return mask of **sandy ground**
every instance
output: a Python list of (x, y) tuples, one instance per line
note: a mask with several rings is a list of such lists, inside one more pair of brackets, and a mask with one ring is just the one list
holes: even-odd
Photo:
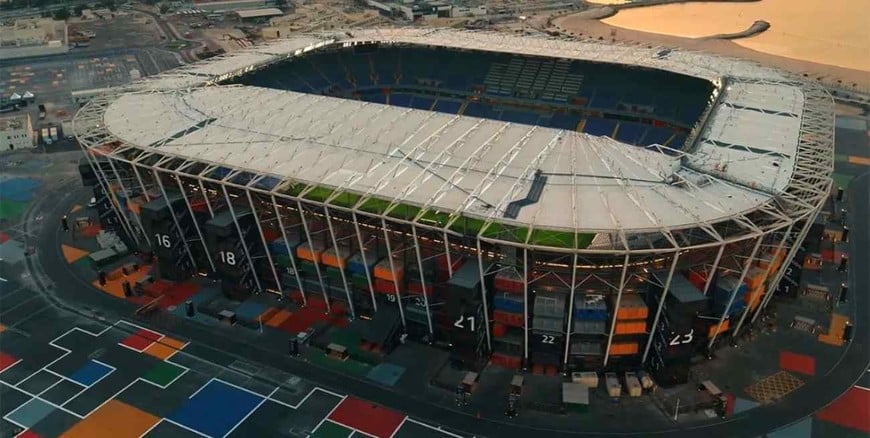
[(870, 13), (867, 8), (870, 4), (867, 0), (840, 0), (835, 3), (823, 2), (816, 0), (763, 0), (758, 2), (684, 3), (626, 9), (618, 12), (615, 16), (602, 20), (606, 24), (628, 29), (686, 37), (700, 37), (726, 33), (734, 33), (747, 29), (756, 19), (770, 22), (770, 29), (753, 37), (735, 40), (736, 44), (765, 53), (858, 70), (870, 71)]
[[(870, 72), (856, 69), (823, 64), (771, 54), (745, 47), (732, 41), (699, 39), (676, 36), (619, 28), (600, 21), (580, 18), (576, 14), (555, 18), (552, 23), (556, 30), (579, 37), (600, 38), (644, 45), (660, 45), (705, 51), (722, 55), (747, 59), (793, 72), (822, 82), (826, 84), (862, 92), (870, 93)], [(739, 30), (747, 28), (756, 18), (747, 20), (747, 25)], [(711, 28), (710, 33), (719, 33)]]

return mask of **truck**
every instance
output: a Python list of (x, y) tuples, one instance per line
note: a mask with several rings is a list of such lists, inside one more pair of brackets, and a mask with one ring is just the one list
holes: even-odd
[(44, 119), (46, 116), (46, 109), (44, 104), (40, 104), (38, 105), (39, 115), (39, 119)]
[(57, 127), (50, 127), (49, 131), (50, 133), (50, 137), (52, 141), (52, 142), (56, 142), (58, 139), (58, 131)]
[(41, 137), (45, 145), (49, 145), (52, 144), (52, 141), (49, 128), (42, 128), (41, 131)]

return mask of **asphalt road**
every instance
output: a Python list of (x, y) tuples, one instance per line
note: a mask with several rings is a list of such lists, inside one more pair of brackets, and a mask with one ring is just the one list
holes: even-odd
[[(834, 401), (863, 376), (870, 363), (870, 331), (864, 327), (870, 320), (870, 303), (866, 294), (856, 293), (852, 296), (859, 316), (855, 322), (855, 337), (847, 347), (839, 365), (825, 378), (811, 380), (805, 386), (778, 403), (745, 411), (721, 422), (697, 424), (674, 424), (673, 428), (654, 431), (631, 430), (631, 424), (602, 424), (595, 430), (551, 430), (527, 427), (521, 423), (477, 418), (470, 413), (431, 403), (413, 394), (400, 393), (393, 390), (291, 358), (283, 352), (270, 350), (226, 336), (207, 327), (180, 318), (173, 326), (173, 334), (194, 341), (198, 355), (239, 359), (263, 363), (300, 376), (320, 386), (366, 399), (403, 412), (417, 419), (442, 426), (446, 429), (469, 435), (499, 437), (522, 437), (546, 435), (554, 438), (559, 437), (632, 435), (682, 437), (746, 437), (759, 436), (807, 417)], [(42, 210), (46, 226), (38, 233), (38, 258), (28, 262), (32, 277), (49, 302), (74, 310), (85, 307), (100, 309), (109, 320), (131, 316), (132, 305), (96, 291), (69, 269), (59, 250), (61, 232), (57, 226), (58, 218), (76, 200), (69, 194), (53, 193), (40, 200), (41, 206), (51, 206)], [(866, 227), (866, 218), (870, 216), (870, 177), (865, 174), (850, 185), (850, 220), (854, 225), (851, 240), (851, 266), (870, 266), (870, 227)], [(870, 270), (851, 269), (852, 291), (870, 291)]]

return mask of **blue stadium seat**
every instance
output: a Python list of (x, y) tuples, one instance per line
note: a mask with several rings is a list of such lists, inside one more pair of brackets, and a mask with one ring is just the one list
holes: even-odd
[(667, 146), (671, 148), (681, 150), (683, 147), (686, 140), (686, 135), (681, 134), (677, 134), (671, 141)]
[(662, 145), (673, 135), (673, 131), (669, 129), (661, 127), (651, 127), (647, 129), (646, 135), (642, 138), (641, 144), (648, 145), (657, 144)]
[[(374, 50), (335, 50), (307, 53), (304, 57), (277, 64), (274, 68), (255, 71), (240, 78), (235, 82), (301, 92), (348, 96), (361, 90), (364, 95), (363, 100), (384, 103), (386, 98), (379, 89), (388, 87), (396, 89), (396, 84), (409, 88), (391, 95), (389, 104), (456, 114), (462, 106), (462, 95), (467, 95), (483, 85), (494, 64), (519, 65), (527, 78), (535, 76), (534, 70), (541, 60), (522, 60), (518, 63), (513, 55), (477, 53), (423, 48), (400, 48), (384, 45)], [(575, 61), (567, 64), (567, 74), (560, 62), (558, 78), (575, 75), (583, 78), (578, 92), (576, 76), (572, 92), (555, 91), (533, 80), (533, 86), (542, 102), (552, 100), (568, 103), (574, 95), (586, 98), (588, 108), (606, 113), (603, 117), (590, 118), (585, 124), (584, 131), (593, 135), (612, 136), (617, 123), (608, 112), (631, 116), (633, 104), (653, 108), (653, 117), (673, 122), (688, 128), (694, 124), (705, 108), (711, 85), (701, 81), (678, 77), (668, 72), (628, 70), (622, 67), (597, 63)], [(475, 102), (468, 105), (463, 114), (527, 124), (538, 124), (559, 129), (575, 130), (582, 116), (563, 112), (554, 108), (542, 110), (553, 114), (541, 114), (504, 103), (490, 104)], [(645, 145), (670, 142), (667, 146), (679, 148), (685, 140), (684, 136), (672, 138), (674, 130), (643, 125), (637, 122), (623, 121), (616, 133), (617, 141)], [(500, 73), (489, 79), (487, 95), (497, 98), (512, 95), (517, 82)], [(431, 88), (426, 91), (413, 89), (422, 79), (435, 82), (429, 85), (442, 89), (441, 96), (429, 95)]]
[(577, 126), (581, 119), (580, 115), (572, 114), (568, 114), (556, 113), (550, 118), (549, 126), (555, 128), (560, 129), (575, 130)]
[(597, 92), (588, 106), (592, 108), (604, 110), (616, 110), (620, 99), (619, 95), (609, 94), (602, 92)]
[(421, 109), (425, 110), (429, 110), (434, 102), (434, 98), (419, 96), (414, 96), (411, 101), (409, 106), (413, 108)]
[(600, 136), (610, 136), (612, 135), (618, 121), (609, 119), (588, 118), (584, 128), (584, 132), (591, 135)]
[(646, 131), (647, 127), (648, 126), (637, 123), (621, 121), (616, 140), (626, 143), (633, 144), (637, 144)]
[(394, 94), (396, 93), (390, 95), (390, 104), (396, 106), (407, 107), (411, 107), (411, 101), (412, 97), (410, 95), (402, 94)]
[(439, 99), (434, 109), (435, 111), (453, 114), (457, 114), (460, 108), (461, 108), (462, 102), (454, 101), (453, 100)]
[(373, 94), (364, 95), (363, 100), (371, 102), (385, 104), (386, 102), (386, 96), (380, 93), (371, 93)]
[(468, 104), (464, 113), (464, 115), (476, 117), (487, 118), (496, 118), (496, 111), (492, 107), (488, 105), (474, 102)]

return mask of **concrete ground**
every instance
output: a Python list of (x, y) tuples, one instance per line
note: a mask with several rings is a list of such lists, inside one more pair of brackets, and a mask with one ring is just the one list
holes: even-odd
[[(64, 427), (71, 428), (110, 397), (124, 404), (110, 407), (127, 412), (127, 405), (150, 415), (153, 428), (149, 433), (173, 435), (208, 427), (214, 419), (202, 420), (202, 413), (212, 410), (196, 404), (186, 407), (185, 399), (197, 389), (226, 392), (226, 386), (208, 386), (213, 377), (252, 390), (258, 407), (245, 419), (235, 421), (238, 433), (252, 434), (275, 429), (258, 429), (257, 417), (288, 418), (274, 426), (288, 434), (342, 432), (341, 420), (322, 422), (319, 429), (272, 400), (288, 380), (301, 384), (288, 372), (302, 376), (309, 387), (318, 386), (333, 392), (373, 400), (427, 422), (478, 435), (527, 436), (536, 432), (556, 436), (601, 432), (678, 436), (697, 436), (702, 433), (726, 436), (856, 436), (866, 432), (830, 420), (823, 407), (849, 388), (859, 375), (866, 380), (867, 361), (866, 336), (859, 325), (868, 321), (866, 295), (829, 307), (804, 297), (778, 305), (776, 332), (759, 331), (755, 339), (719, 350), (717, 359), (700, 366), (696, 373), (715, 382), (738, 399), (734, 415), (724, 421), (688, 415), (674, 422), (660, 409), (653, 395), (611, 403), (597, 391), (592, 396), (593, 407), (587, 415), (549, 413), (525, 403), (517, 419), (504, 418), (506, 384), (513, 372), (495, 369), (485, 371), (468, 407), (456, 407), (453, 392), (430, 384), (431, 379), (446, 368), (444, 352), (419, 344), (404, 345), (385, 361), (405, 368), (405, 373), (392, 385), (379, 384), (366, 377), (370, 364), (325, 362), (320, 351), (306, 346), (301, 359), (287, 357), (287, 332), (208, 324), (168, 314), (141, 320), (132, 315), (136, 305), (93, 289), (90, 285), (96, 274), (81, 267), (70, 268), (60, 253), (60, 243), (74, 243), (57, 229), (58, 216), (87, 201), (90, 195), (82, 190), (69, 190), (76, 184), (74, 174), (67, 173), (66, 180), (46, 176), (43, 190), (20, 222), (5, 229), (13, 239), (26, 239), (37, 248), (37, 255), (16, 266), (1, 265), (0, 276), (8, 280), (0, 297), (0, 320), (6, 325), (1, 350), (23, 360), (0, 374), (7, 383), (3, 398), (27, 404), (29, 395), (54, 384), (52, 371), (72, 379), (87, 357), (116, 369), (94, 384), (106, 389), (70, 402), (72, 414), (45, 403), (35, 403), (20, 414), (2, 413), (16, 422), (31, 421), (48, 411), (46, 425), (33, 424), (50, 434)], [(139, 329), (120, 319), (188, 343), (168, 360), (194, 371), (202, 367), (198, 381), (184, 373), (170, 388), (156, 388), (131, 376), (144, 377), (157, 362), (153, 356), (116, 345), (127, 333)], [(819, 343), (815, 336), (786, 327), (794, 314), (813, 318), (826, 328), (831, 311), (846, 314), (856, 323), (856, 339), (842, 348)], [(758, 405), (749, 389), (754, 382), (784, 370), (802, 385), (772, 404)], [(868, 203), (867, 176), (849, 191), (850, 224), (865, 216)], [(783, 369), (781, 359), (783, 352), (813, 357), (814, 370), (805, 374)], [(866, 262), (867, 228), (854, 227), (851, 243), (852, 264)], [(556, 387), (562, 377), (528, 376), (530, 397), (539, 388)], [(79, 341), (63, 344), (65, 337), (49, 342), (77, 325), (99, 335), (93, 336), (75, 331)], [(848, 278), (856, 290), (868, 284), (865, 271), (851, 269)], [(839, 284), (844, 276), (826, 267), (821, 274), (827, 283)], [(81, 361), (61, 370), (64, 358), (52, 363), (66, 349), (78, 351), (66, 355)], [(76, 388), (60, 377), (58, 398)], [(28, 356), (23, 338), (44, 345)], [(866, 172), (866, 167), (841, 167), (839, 160), (837, 172)], [(850, 137), (838, 134), (838, 153), (847, 147), (839, 144)], [(254, 402), (231, 391), (241, 404)], [(418, 430), (401, 431), (401, 435), (410, 436)], [(226, 418), (237, 418), (235, 411), (226, 413)], [(225, 428), (207, 433), (226, 433)]]

